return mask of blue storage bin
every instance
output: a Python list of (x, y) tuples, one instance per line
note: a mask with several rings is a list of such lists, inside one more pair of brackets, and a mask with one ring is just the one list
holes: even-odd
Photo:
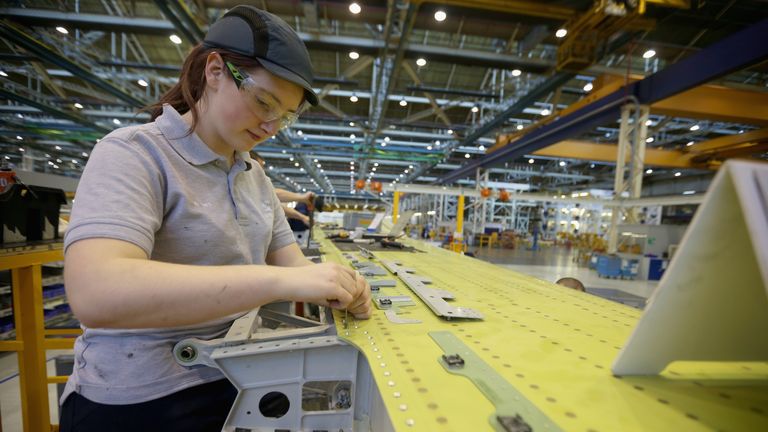
[(638, 276), (639, 264), (639, 259), (621, 259), (621, 277), (625, 279), (634, 279)]
[(621, 277), (621, 258), (615, 256), (599, 255), (596, 269), (599, 277), (616, 278)]

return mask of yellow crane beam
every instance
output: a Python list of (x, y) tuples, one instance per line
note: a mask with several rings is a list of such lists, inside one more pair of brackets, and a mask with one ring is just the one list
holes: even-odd
[[(618, 146), (615, 144), (602, 144), (593, 142), (576, 140), (565, 140), (551, 146), (544, 148), (533, 153), (535, 155), (551, 157), (594, 161), (609, 162), (615, 163), (617, 158), (617, 152)], [(654, 149), (647, 149), (644, 163), (648, 166), (672, 168), (708, 168), (692, 162), (692, 155), (679, 151)]]
[[(768, 92), (753, 91), (726, 87), (718, 85), (709, 84), (696, 87), (669, 98), (662, 100), (651, 105), (651, 113), (668, 116), (723, 121), (768, 126)], [(615, 75), (603, 75), (594, 82), (595, 89), (586, 97), (562, 111), (560, 115), (565, 115), (609, 94), (623, 86), (643, 78), (639, 75), (631, 75), (629, 78)]]

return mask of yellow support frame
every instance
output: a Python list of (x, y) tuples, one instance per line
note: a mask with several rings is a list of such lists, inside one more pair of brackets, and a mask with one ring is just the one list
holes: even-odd
[(50, 431), (59, 429), (50, 423), (48, 384), (66, 382), (66, 377), (48, 377), (46, 365), (46, 349), (73, 349), (74, 339), (46, 338), (46, 334), (51, 335), (76, 335), (80, 333), (78, 329), (68, 330), (45, 330), (44, 325), (42, 288), (42, 263), (63, 260), (63, 254), (61, 249), (26, 252), (13, 255), (0, 256), (0, 270), (10, 270), (12, 277), (12, 288), (14, 317), (16, 329), (16, 340), (0, 342), (0, 351), (14, 351), (18, 353), (18, 359), (23, 429), (26, 432)]

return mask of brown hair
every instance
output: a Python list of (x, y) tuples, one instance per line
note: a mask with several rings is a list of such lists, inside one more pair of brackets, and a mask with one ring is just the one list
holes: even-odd
[(152, 122), (162, 114), (162, 108), (164, 104), (169, 104), (180, 114), (184, 114), (188, 111), (192, 111), (193, 121), (189, 133), (193, 131), (197, 125), (199, 118), (199, 113), (195, 104), (201, 99), (204, 93), (206, 83), (205, 74), (205, 69), (210, 52), (218, 52), (224, 61), (228, 61), (239, 67), (252, 69), (260, 66), (259, 62), (255, 59), (223, 49), (198, 44), (190, 52), (185, 59), (178, 82), (161, 97), (159, 101), (144, 108), (144, 112), (149, 110)]

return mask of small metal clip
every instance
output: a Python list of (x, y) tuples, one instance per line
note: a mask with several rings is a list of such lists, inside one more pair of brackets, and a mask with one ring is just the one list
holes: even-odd
[(460, 368), (464, 366), (465, 362), (463, 358), (458, 354), (451, 355), (443, 355), (442, 358), (445, 363), (452, 368)]

